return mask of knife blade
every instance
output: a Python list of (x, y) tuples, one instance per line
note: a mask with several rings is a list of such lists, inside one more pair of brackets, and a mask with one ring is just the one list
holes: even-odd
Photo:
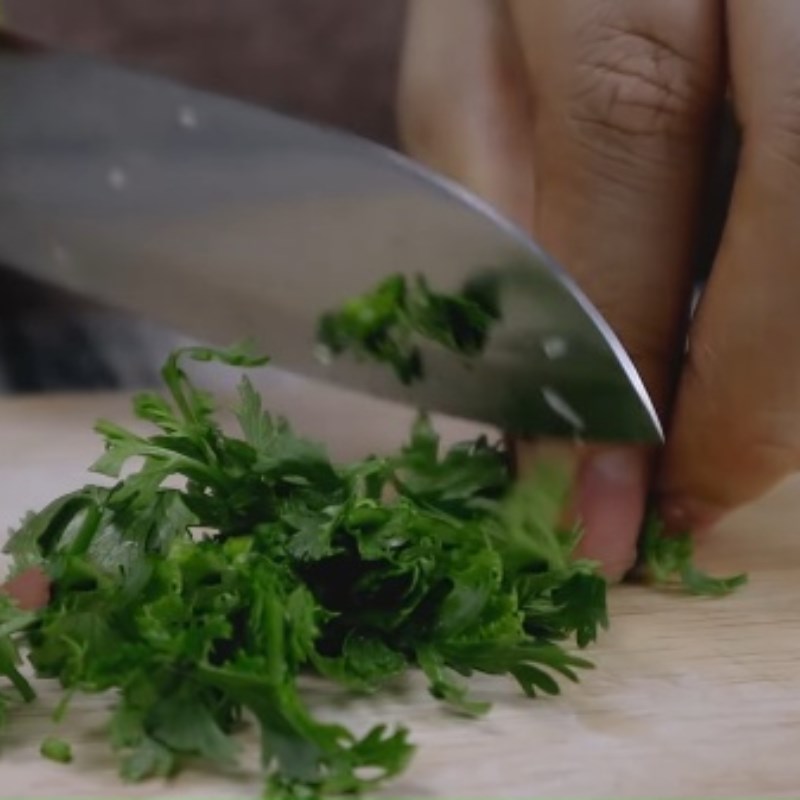
[[(52, 51), (0, 51), (0, 261), (31, 276), (221, 345), (249, 337), (286, 369), (382, 397), (498, 427), (515, 435), (573, 437), (596, 440), (659, 442), (663, 438), (660, 422), (640, 376), (612, 329), (565, 272), (525, 233), (467, 190), (397, 153), (343, 132), (327, 129), (256, 106), (83, 56)], [(405, 387), (384, 367), (345, 357), (326, 364), (314, 356), (319, 316), (392, 275), (423, 276), (436, 292), (457, 292), (474, 278), (490, 276), (498, 287), (501, 315), (480, 358), (466, 360), (436, 345), (423, 345), (425, 380)]]

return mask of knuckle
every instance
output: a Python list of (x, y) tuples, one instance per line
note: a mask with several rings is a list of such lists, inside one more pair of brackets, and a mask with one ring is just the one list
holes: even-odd
[(615, 31), (613, 35), (588, 48), (582, 61), (577, 67), (569, 111), (570, 119), (580, 138), (590, 145), (631, 147), (632, 141), (640, 143), (664, 141), (673, 144), (692, 141), (702, 128), (713, 105), (715, 93), (706, 64), (700, 59), (694, 59), (667, 41), (642, 33)]

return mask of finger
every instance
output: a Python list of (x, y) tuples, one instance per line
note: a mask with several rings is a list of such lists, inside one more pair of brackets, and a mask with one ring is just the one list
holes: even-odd
[[(509, 7), (524, 57), (535, 104), (533, 143), (535, 158), (534, 214), (528, 223), (545, 249), (567, 268), (610, 323), (634, 359), (661, 413), (667, 406), (675, 355), (681, 353), (681, 335), (691, 284), (691, 256), (709, 138), (709, 124), (720, 95), (720, 11), (717, 2), (642, 0), (562, 0), (558, 3), (510, 0)], [(645, 448), (591, 448), (580, 461), (577, 506), (585, 527), (584, 554), (604, 560), (609, 574), (616, 577), (632, 563), (645, 504), (652, 455)]]
[[(422, 0), (410, 4), (400, 85), (399, 110), (402, 142), (409, 153), (459, 181), (490, 201), (523, 226), (530, 228), (533, 220), (533, 120), (527, 76), (510, 21), (497, 3), (480, 0), (439, 0), (435, 3)], [(619, 498), (619, 480), (609, 488), (601, 462), (597, 480), (587, 480), (581, 504), (599, 524), (596, 550), (612, 576), (620, 575), (630, 562), (629, 544), (603, 532), (634, 529), (640, 512), (636, 505), (643, 496), (644, 469), (637, 463), (630, 468), (635, 493), (633, 506), (627, 497)], [(558, 463), (574, 481), (579, 471), (583, 451), (558, 442), (538, 442), (517, 448), (517, 471), (524, 473), (535, 470), (537, 462)], [(621, 483), (623, 495), (632, 493), (627, 480)], [(611, 461), (611, 477), (619, 472)]]
[(800, 109), (800, 6), (793, 0), (732, 0), (728, 6), (729, 41), (733, 98), (744, 135), (731, 206), (720, 249), (690, 337), (689, 360), (679, 392), (674, 423), (660, 483), (664, 513), (675, 527), (708, 528), (730, 511), (763, 495), (800, 464), (800, 336), (798, 332), (798, 302), (800, 298)]
[(523, 226), (528, 224), (531, 215), (533, 182), (531, 101), (519, 52), (502, 5), (494, 0), (409, 0), (398, 93), (398, 120), (402, 145), (413, 156), (471, 189)]
[[(694, 194), (703, 148), (701, 133), (712, 102), (717, 49), (711, 14), (700, 24), (683, 9), (680, 17), (692, 33), (689, 62), (670, 66), (671, 39), (681, 40), (683, 29), (671, 27), (668, 46), (649, 41), (650, 29), (662, 21), (639, 16), (643, 3), (628, 10), (631, 20), (613, 13), (618, 4), (605, 2), (597, 19), (594, 3), (529, 3), (511, 7), (521, 32), (514, 35), (497, 2), (420, 2), (411, 4), (401, 79), (399, 117), (407, 150), (465, 183), (530, 229), (574, 273), (617, 330), (633, 354), (653, 394), (664, 394), (664, 364), (671, 351), (667, 339), (680, 309), (681, 279), (686, 276)], [(611, 450), (606, 459), (599, 449), (578, 469), (582, 477), (578, 500), (587, 534), (584, 540), (586, 554), (602, 558), (612, 574), (619, 574), (634, 556), (634, 545), (643, 509), (648, 460), (645, 452)], [(521, 67), (526, 66), (534, 87), (535, 117), (530, 112), (531, 93)], [(534, 173), (533, 148), (540, 163), (552, 162), (542, 177)], [(673, 290), (645, 291), (653, 276)], [(542, 203), (534, 196), (533, 181), (546, 194)], [(651, 314), (654, 295), (661, 313)], [(529, 60), (520, 65), (520, 50)]]
[(520, 445), (517, 449), (517, 465), (521, 473), (535, 473), (537, 464), (558, 465), (577, 488), (565, 511), (564, 522), (568, 525), (580, 524), (585, 532), (579, 548), (580, 555), (600, 562), (604, 573), (612, 581), (623, 577), (635, 561), (635, 544), (642, 519), (649, 478), (646, 455), (641, 449), (626, 447), (571, 445), (561, 442), (545, 441)]
[(563, 0), (557, 3), (510, 0), (510, 7), (527, 66), (535, 102), (536, 203), (531, 224), (543, 246), (570, 270), (613, 326), (636, 360), (652, 393), (663, 403), (668, 385), (665, 364), (673, 359), (690, 287), (690, 253), (697, 233), (696, 218), (709, 140), (709, 123), (720, 96), (720, 16), (717, 3), (692, 0)]

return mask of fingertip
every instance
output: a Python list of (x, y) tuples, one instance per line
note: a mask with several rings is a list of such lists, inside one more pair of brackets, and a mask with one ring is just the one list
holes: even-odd
[(620, 581), (635, 563), (638, 538), (646, 506), (649, 472), (649, 461), (645, 452), (638, 448), (603, 448), (593, 452), (586, 457), (580, 469), (576, 498), (576, 513), (584, 532), (578, 551), (581, 556), (600, 562), (604, 575), (611, 581)]
[(650, 473), (650, 457), (644, 448), (590, 445), (578, 446), (565, 442), (548, 440), (516, 444), (516, 460), (520, 474), (530, 473), (541, 463), (558, 464), (570, 478), (572, 486), (571, 496), (564, 511), (565, 524), (579, 524), (583, 533), (576, 555), (598, 562), (606, 579), (615, 582), (621, 580), (635, 563), (638, 538), (646, 506)]

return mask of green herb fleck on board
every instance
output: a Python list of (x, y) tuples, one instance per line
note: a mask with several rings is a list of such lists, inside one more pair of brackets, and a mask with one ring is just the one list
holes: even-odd
[(70, 744), (62, 739), (55, 737), (48, 737), (41, 743), (40, 752), (42, 756), (52, 761), (65, 764), (72, 762), (72, 753)]

